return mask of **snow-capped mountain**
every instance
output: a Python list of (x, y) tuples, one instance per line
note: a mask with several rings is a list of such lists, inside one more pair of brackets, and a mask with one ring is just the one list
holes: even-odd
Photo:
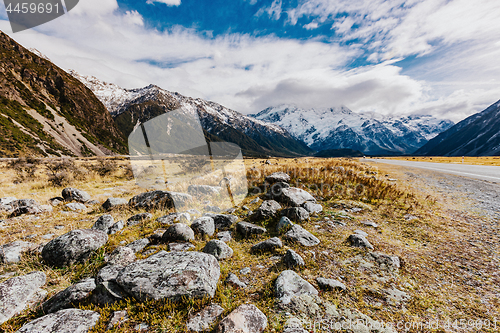
[(74, 71), (69, 72), (86, 85), (108, 109), (120, 129), (127, 137), (137, 125), (164, 113), (181, 107), (198, 113), (203, 128), (208, 134), (209, 140), (232, 142), (238, 144), (247, 155), (260, 155), (295, 156), (311, 154), (311, 150), (303, 143), (297, 140), (281, 127), (267, 122), (243, 115), (216, 103), (197, 98), (190, 98), (175, 92), (171, 92), (154, 85), (150, 85), (146, 87), (137, 89), (125, 89), (113, 84), (103, 82), (94, 77), (83, 76)]
[(292, 105), (281, 105), (277, 107), (270, 107), (252, 116), (258, 119), (278, 125), (286, 129), (297, 139), (305, 143), (312, 149), (316, 151), (346, 148), (358, 150), (368, 154), (411, 154), (431, 139), (455, 124), (448, 120), (440, 120), (430, 116), (411, 116), (399, 118), (388, 117), (374, 113), (355, 113), (345, 107), (318, 109), (302, 109)]

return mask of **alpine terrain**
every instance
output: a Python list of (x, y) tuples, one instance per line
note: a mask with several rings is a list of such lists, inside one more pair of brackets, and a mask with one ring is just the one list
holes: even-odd
[(428, 142), (416, 152), (417, 155), (438, 156), (500, 156), (500, 100), (481, 112), (470, 116)]
[(129, 135), (137, 125), (162, 114), (182, 107), (188, 110), (197, 112), (206, 137), (210, 141), (225, 141), (234, 143), (239, 145), (246, 156), (298, 156), (307, 155), (312, 152), (305, 144), (297, 140), (285, 130), (279, 126), (246, 116), (216, 103), (197, 98), (190, 98), (175, 92), (171, 92), (154, 85), (150, 85), (140, 89), (124, 89), (114, 84), (106, 83), (94, 77), (83, 76), (74, 71), (69, 72), (86, 85), (108, 109), (118, 127), (125, 136)]
[(105, 155), (115, 152), (125, 152), (125, 138), (115, 125), (112, 118), (102, 103), (95, 97), (93, 93), (80, 82), (45, 58), (27, 50), (0, 31), (0, 157), (13, 157), (21, 155), (52, 156), (80, 156)]
[(399, 118), (393, 118), (373, 113), (356, 113), (345, 107), (322, 109), (302, 109), (292, 105), (281, 105), (277, 107), (270, 107), (252, 116), (257, 119), (278, 125), (286, 129), (298, 140), (304, 142), (307, 146), (316, 151), (344, 148), (358, 150), (366, 154), (374, 155), (399, 154), (410, 154), (422, 146), (435, 136), (454, 125), (450, 120), (440, 120), (430, 116), (410, 116)]

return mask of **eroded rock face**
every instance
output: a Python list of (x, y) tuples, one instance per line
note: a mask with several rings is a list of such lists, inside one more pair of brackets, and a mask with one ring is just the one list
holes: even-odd
[(288, 188), (284, 188), (281, 190), (281, 194), (277, 199), (277, 201), (293, 206), (298, 207), (309, 201), (312, 202), (316, 202), (316, 200), (311, 194), (304, 190), (293, 187)]
[(296, 273), (290, 270), (286, 270), (281, 273), (278, 277), (275, 283), (275, 296), (284, 304), (290, 303), (292, 297), (296, 296), (305, 295), (317, 295), (318, 291), (308, 282), (302, 278)]
[(215, 322), (223, 314), (224, 310), (220, 305), (216, 304), (212, 304), (197, 312), (190, 316), (187, 323), (187, 327), (188, 331), (199, 332), (204, 332), (209, 331), (212, 326)]
[(92, 252), (106, 244), (108, 237), (106, 233), (101, 231), (84, 229), (86, 230), (74, 230), (69, 232), (54, 239), (45, 245), (42, 251), (42, 257), (47, 264), (57, 267), (61, 267), (84, 261), (90, 256)]
[(267, 318), (263, 312), (258, 309), (254, 304), (243, 304), (234, 310), (219, 323), (215, 331), (217, 333), (258, 333), (263, 332), (266, 328), (268, 323)]
[(208, 254), (197, 252), (169, 252), (161, 251), (143, 260), (137, 261), (129, 265), (120, 271), (116, 279), (117, 283), (130, 295), (139, 300), (178, 299), (183, 296), (195, 298), (210, 297), (214, 296), (220, 275), (220, 267), (217, 259), (213, 256)]
[(0, 247), (0, 263), (16, 263), (20, 261), (23, 253), (37, 249), (38, 245), (34, 243), (22, 241), (15, 241), (4, 245)]
[(42, 308), (45, 313), (52, 313), (63, 309), (72, 307), (73, 305), (86, 299), (90, 296), (91, 292), (95, 290), (96, 286), (94, 278), (87, 278), (61, 291), (42, 304)]
[(83, 203), (85, 203), (91, 200), (91, 199), (90, 195), (86, 192), (85, 191), (73, 188), (64, 188), (62, 192), (62, 197), (67, 201), (75, 201)]
[(244, 237), (251, 237), (249, 236), (264, 234), (267, 230), (264, 228), (260, 226), (247, 222), (238, 222), (236, 226), (236, 228), (237, 232), (241, 234)]
[(7, 280), (0, 284), (0, 324), (5, 322), (25, 309), (43, 300), (47, 293), (44, 290), (40, 289), (46, 282), (46, 275), (42, 272), (35, 271), (26, 275), (14, 277)]
[(34, 320), (25, 325), (18, 330), (17, 333), (69, 333), (67, 332), (76, 333), (86, 333), (96, 324), (100, 317), (99, 313), (90, 310), (70, 309), (65, 309), (57, 312), (49, 314)]
[(188, 194), (174, 192), (164, 191), (156, 190), (158, 191), (145, 192), (135, 196), (129, 201), (129, 205), (134, 208), (139, 209), (141, 208), (149, 210), (152, 209), (165, 209), (175, 208), (175, 206), (183, 206), (187, 201), (192, 200), (192, 196)]
[(292, 226), (292, 227), (285, 235), (284, 237), (289, 240), (295, 241), (299, 243), (304, 246), (308, 247), (318, 245), (320, 242), (320, 240), (310, 233), (310, 232), (303, 228), (299, 225), (296, 224)]

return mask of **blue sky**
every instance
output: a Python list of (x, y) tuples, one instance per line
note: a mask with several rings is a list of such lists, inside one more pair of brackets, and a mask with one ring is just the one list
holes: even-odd
[(4, 8), (0, 9), (0, 29), (28, 48), (36, 48), (63, 69), (70, 69), (130, 88), (140, 87), (153, 83), (171, 91), (215, 101), (243, 113), (255, 113), (267, 107), (284, 103), (320, 108), (344, 105), (356, 112), (373, 111), (391, 115), (414, 114), (429, 114), (458, 121), (500, 99), (500, 3), (496, 0), (308, 0), (232, 0), (228, 1), (176, 0), (82, 0), (69, 14), (34, 29), (13, 34), (6, 19)]

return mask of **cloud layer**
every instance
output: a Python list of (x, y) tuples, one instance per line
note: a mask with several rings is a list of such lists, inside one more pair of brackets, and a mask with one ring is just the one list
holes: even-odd
[[(153, 83), (167, 89), (191, 96), (213, 100), (244, 113), (255, 113), (266, 107), (283, 103), (292, 103), (305, 107), (329, 107), (344, 105), (355, 111), (372, 111), (389, 114), (427, 113), (458, 120), (500, 99), (500, 66), (497, 61), (500, 57), (500, 10), (494, 1), (417, 1), (383, 0), (365, 1), (356, 0), (344, 1), (309, 0), (299, 2), (295, 8), (284, 8), (281, 0), (276, 0), (257, 10), (257, 15), (268, 16), (271, 21), (286, 17), (285, 25), (297, 25), (306, 18), (311, 20), (302, 28), (312, 30), (327, 24), (333, 33), (328, 44), (319, 38), (304, 40), (279, 38), (271, 34), (264, 37), (232, 33), (210, 39), (208, 32), (200, 32), (194, 28), (176, 27), (162, 32), (146, 26), (147, 19), (134, 10), (122, 11), (115, 0), (85, 0), (69, 13), (36, 29), (10, 35), (25, 46), (37, 48), (62, 68), (76, 70), (84, 75), (92, 75), (128, 88), (133, 88)], [(183, 6), (178, 0), (154, 1), (155, 6)], [(6, 20), (1, 20), (0, 29), (7, 33), (11, 31)], [(367, 59), (361, 66), (356, 66), (355, 59)]]

